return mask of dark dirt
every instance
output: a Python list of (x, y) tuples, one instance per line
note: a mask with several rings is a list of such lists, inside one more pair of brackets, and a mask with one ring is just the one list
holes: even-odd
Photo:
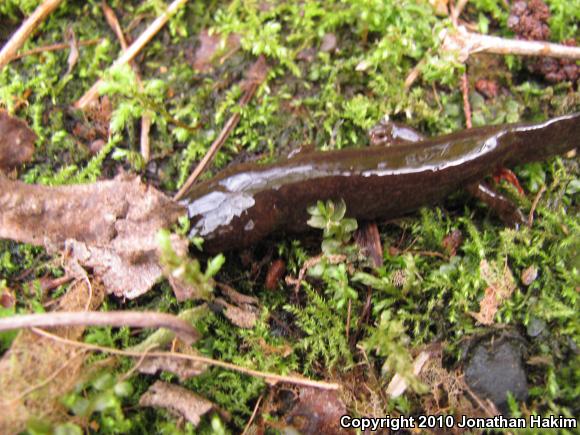
[[(515, 32), (518, 39), (544, 41), (548, 41), (550, 37), (550, 30), (548, 21), (551, 15), (548, 6), (541, 0), (532, 0), (528, 2), (524, 1), (518, 1), (513, 4), (508, 21), (508, 27)], [(564, 81), (577, 81), (580, 75), (580, 69), (574, 60), (566, 59), (558, 59), (547, 57), (541, 57), (528, 61), (528, 67), (529, 71), (543, 77), (547, 82), (556, 83)], [(576, 45), (574, 40), (571, 39), (560, 42), (565, 45), (572, 46)]]

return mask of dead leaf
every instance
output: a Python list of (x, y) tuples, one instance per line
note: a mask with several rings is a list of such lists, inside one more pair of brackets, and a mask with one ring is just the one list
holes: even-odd
[(199, 35), (200, 45), (195, 52), (193, 64), (193, 68), (201, 72), (207, 72), (211, 70), (216, 59), (220, 53), (231, 52), (237, 50), (240, 46), (241, 37), (236, 34), (231, 34), (223, 41), (222, 36), (218, 33), (210, 34), (208, 30), (204, 28)]
[(463, 241), (463, 237), (462, 233), (459, 229), (455, 229), (450, 233), (446, 235), (442, 242), (442, 246), (449, 255), (451, 257), (455, 256), (458, 248), (460, 247)]
[(357, 244), (364, 253), (366, 255), (372, 260), (376, 268), (382, 266), (383, 260), (383, 249), (377, 225), (375, 222), (367, 222), (365, 223), (361, 223), (360, 227), (356, 231), (354, 237)]
[(36, 134), (29, 128), (25, 122), (15, 117), (10, 116), (6, 111), (0, 109), (0, 171), (8, 171), (26, 162), (30, 161), (34, 151), (34, 143), (37, 138)]
[(109, 293), (134, 298), (146, 292), (162, 275), (162, 269), (158, 262), (156, 235), (159, 230), (173, 224), (185, 211), (183, 207), (152, 187), (145, 186), (136, 176), (121, 175), (112, 180), (102, 181), (91, 184), (53, 187), (27, 184), (17, 181), (12, 181), (0, 176), (0, 237), (46, 247), (49, 251), (66, 248), (70, 259), (93, 269), (95, 274), (101, 277)]
[(340, 427), (339, 423), (342, 416), (347, 414), (346, 406), (339, 396), (338, 391), (332, 391), (322, 390), (314, 388), (302, 387), (298, 392), (295, 403), (290, 412), (285, 415), (284, 422), (299, 431), (300, 433), (324, 435), (329, 434), (346, 434), (353, 433)]
[(163, 408), (177, 415), (182, 416), (195, 426), (199, 425), (202, 416), (214, 409), (214, 404), (206, 399), (183, 387), (166, 383), (161, 381), (156, 381), (140, 399), (139, 404), (143, 406)]
[[(24, 430), (29, 419), (33, 417), (49, 422), (61, 422), (67, 420), (68, 412), (59, 399), (74, 388), (82, 374), (86, 353), (78, 348), (65, 345), (40, 336), (28, 330), (22, 330), (0, 361), (0, 406), (2, 410), (0, 414), (0, 433), (18, 433)], [(82, 280), (72, 285), (60, 300), (56, 311), (96, 310), (104, 299), (105, 291), (103, 285), (97, 281), (93, 281), (89, 290), (86, 280)], [(86, 327), (79, 326), (50, 328), (51, 333), (73, 340), (79, 340)]]
[(494, 262), (489, 263), (485, 259), (480, 262), (480, 273), (482, 277), (486, 282), (487, 286), (483, 299), (480, 302), (480, 309), (478, 313), (470, 313), (476, 320), (485, 325), (489, 325), (493, 324), (493, 319), (498, 309), (504, 301), (510, 297), (516, 288), (516, 284), (511, 271), (506, 263), (503, 268), (503, 271), (500, 271), (499, 266)]
[(71, 73), (79, 58), (79, 49), (78, 44), (74, 30), (72, 27), (69, 27), (66, 32), (66, 38), (69, 45), (70, 49), (69, 55), (67, 61), (68, 67), (67, 71), (65, 75), (67, 75)]
[(522, 273), (521, 276), (521, 280), (524, 285), (527, 286), (531, 285), (537, 278), (538, 274), (538, 268), (534, 265), (527, 267)]
[(265, 285), (266, 289), (271, 290), (275, 290), (280, 280), (286, 271), (286, 267), (285, 262), (281, 259), (277, 259), (272, 263), (268, 269), (265, 281)]
[[(151, 357), (144, 359), (142, 363), (138, 366), (138, 371), (141, 373), (153, 375), (160, 371), (165, 371), (173, 373), (177, 375), (181, 381), (198, 376), (204, 372), (207, 368), (207, 365), (196, 361), (190, 360), (173, 358), (168, 356), (163, 356), (161, 357)], [(182, 346), (179, 352), (192, 355), (200, 355), (197, 351), (189, 346)]]
[(335, 50), (336, 50), (337, 44), (337, 38), (335, 34), (333, 33), (326, 33), (323, 37), (321, 42), (320, 51), (325, 52), (331, 52)]
[(14, 306), (15, 306), (16, 300), (16, 299), (12, 291), (8, 288), (4, 287), (0, 287), (0, 306), (4, 308), (10, 308)]
[(227, 318), (235, 325), (241, 328), (250, 329), (254, 327), (258, 319), (257, 308), (250, 308), (250, 306), (238, 307), (227, 302), (222, 298), (216, 298), (213, 302), (223, 308), (223, 315)]
[(259, 299), (255, 297), (240, 293), (230, 286), (222, 283), (217, 283), (217, 285), (221, 291), (223, 295), (227, 297), (232, 303), (239, 305), (250, 305), (257, 306), (259, 303)]
[(257, 298), (237, 292), (234, 288), (222, 283), (216, 283), (221, 292), (224, 297), (214, 298), (213, 303), (223, 309), (222, 313), (227, 318), (236, 326), (249, 329), (253, 328), (258, 320), (259, 310), (258, 306), (259, 302)]

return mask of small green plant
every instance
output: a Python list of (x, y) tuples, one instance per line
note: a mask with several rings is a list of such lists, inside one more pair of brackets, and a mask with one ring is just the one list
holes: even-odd
[(189, 258), (186, 253), (178, 254), (175, 250), (172, 244), (172, 238), (170, 232), (166, 230), (161, 230), (158, 234), (157, 238), (161, 251), (160, 263), (165, 267), (166, 273), (169, 277), (192, 287), (195, 291), (193, 298), (207, 300), (212, 298), (213, 290), (215, 284), (213, 278), (225, 262), (225, 258), (222, 253), (214, 257), (208, 261), (205, 272), (202, 272), (200, 262), (196, 259)]
[(314, 373), (315, 363), (322, 359), (326, 367), (333, 368), (339, 363), (351, 364), (352, 356), (345, 333), (344, 321), (331, 304), (313, 289), (309, 284), (305, 282), (303, 286), (308, 302), (303, 308), (292, 305), (286, 305), (284, 309), (296, 316), (296, 323), (306, 335), (294, 347), (303, 354), (306, 373)]
[(133, 387), (131, 383), (127, 381), (119, 381), (109, 372), (104, 372), (86, 383), (79, 384), (73, 392), (63, 397), (62, 402), (74, 415), (87, 421), (92, 415), (96, 413), (100, 414), (101, 431), (105, 433), (127, 433), (133, 426), (131, 420), (126, 417), (123, 410), (123, 402), (125, 398), (130, 397), (133, 393)]
[(325, 255), (332, 255), (342, 254), (350, 251), (347, 244), (352, 238), (354, 232), (357, 228), (357, 223), (355, 219), (349, 218), (345, 218), (346, 208), (346, 203), (342, 199), (336, 203), (329, 200), (325, 203), (319, 200), (315, 206), (310, 206), (307, 210), (311, 217), (307, 222), (309, 226), (323, 230), (323, 235), (322, 250)]
[(390, 376), (397, 374), (405, 380), (411, 389), (419, 393), (426, 392), (426, 387), (418, 380), (413, 371), (413, 360), (409, 352), (409, 347), (411, 342), (405, 331), (406, 331), (402, 321), (394, 319), (390, 310), (385, 310), (382, 314), (378, 325), (367, 339), (363, 342), (363, 346), (369, 351), (374, 351), (378, 355), (385, 358), (382, 368), (382, 374)]

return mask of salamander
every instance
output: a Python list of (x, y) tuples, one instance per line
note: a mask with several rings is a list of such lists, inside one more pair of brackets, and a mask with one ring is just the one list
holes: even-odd
[[(580, 144), (580, 112), (533, 124), (511, 124), (480, 127), (426, 139), (401, 130), (402, 139), (413, 143), (336, 150), (299, 153), (293, 157), (268, 164), (248, 163), (233, 165), (219, 173), (213, 178), (193, 186), (183, 200), (191, 222), (190, 236), (204, 237), (204, 251), (211, 253), (249, 246), (275, 232), (299, 233), (307, 229), (307, 207), (319, 200), (344, 200), (347, 207), (347, 216), (365, 220), (400, 217), (424, 206), (436, 203), (460, 188), (470, 188), (474, 195), (501, 203), (501, 199), (476, 183), (497, 169), (539, 160), (574, 149)], [(506, 205), (507, 215), (514, 211)]]

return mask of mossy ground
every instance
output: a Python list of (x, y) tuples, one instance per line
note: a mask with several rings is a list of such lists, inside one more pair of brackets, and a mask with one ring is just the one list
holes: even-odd
[[(121, 51), (118, 42), (107, 25), (98, 1), (65, 1), (24, 46), (24, 50), (65, 40), (65, 30), (71, 26), (78, 41), (100, 38), (99, 44), (81, 48), (77, 65), (67, 74), (68, 51), (47, 52), (14, 61), (0, 72), (0, 105), (27, 121), (39, 136), (34, 161), (19, 173), (26, 182), (53, 184), (88, 182), (114, 174), (120, 167), (141, 174), (145, 180), (170, 193), (181, 185), (234, 111), (241, 112), (241, 121), (216, 158), (209, 175), (234, 160), (275, 158), (305, 143), (324, 149), (367, 146), (367, 130), (386, 114), (433, 136), (465, 127), (459, 77), (467, 68), (439, 50), (438, 32), (451, 24), (446, 16), (437, 16), (427, 1), (367, 1), (287, 2), (231, 1), (189, 2), (137, 57), (145, 91), (138, 91), (131, 70), (121, 68), (107, 75), (107, 88), (113, 107), (108, 144), (95, 156), (71, 129), (78, 122), (92, 123), (69, 108), (101, 75)], [(501, 185), (527, 212), (541, 186), (547, 187), (537, 206), (533, 227), (514, 231), (503, 226), (488, 209), (459, 193), (440, 206), (379, 226), (386, 251), (384, 266), (374, 272), (351, 260), (355, 270), (334, 265), (326, 276), (303, 286), (297, 299), (282, 282), (274, 292), (264, 288), (264, 273), (253, 274), (231, 253), (217, 280), (234, 283), (237, 290), (258, 296), (264, 310), (254, 330), (239, 330), (217, 314), (209, 315), (198, 325), (204, 336), (197, 346), (206, 355), (261, 370), (282, 373), (296, 372), (345, 383), (365, 382), (355, 367), (363, 358), (355, 343), (372, 342), (369, 369), (379, 367), (392, 350), (402, 353), (401, 361), (390, 361), (387, 368), (406, 367), (411, 350), (438, 340), (445, 343), (445, 360), (450, 368), (462, 362), (464, 342), (502, 327), (520, 332), (528, 341), (528, 355), (548, 361), (529, 370), (530, 394), (527, 410), (548, 414), (579, 415), (580, 363), (577, 346), (580, 341), (578, 277), (580, 233), (578, 218), (579, 169), (577, 160), (556, 158), (515, 169), (527, 195), (519, 198), (511, 186)], [(471, 59), (468, 65), (474, 125), (540, 119), (580, 110), (580, 95), (572, 83), (549, 85), (528, 73), (521, 58), (484, 56)], [(258, 398), (268, 388), (263, 381), (219, 369), (213, 369), (185, 384), (232, 413), (228, 424), (206, 417), (199, 431), (241, 431)], [(104, 432), (175, 431), (174, 419), (162, 411), (136, 408), (139, 396), (153, 381), (152, 377), (133, 376), (133, 394), (110, 404), (112, 411), (92, 415)], [(63, 274), (41, 249), (0, 240), (0, 285), (23, 289), (22, 271), (33, 270), (26, 278)], [(469, 312), (476, 312), (486, 286), (478, 270), (483, 259), (509, 265), (518, 285), (514, 295), (500, 307), (492, 328), (479, 326)], [(206, 74), (194, 71), (190, 61), (203, 28), (223, 34), (240, 34), (242, 47)], [(295, 277), (305, 260), (320, 253), (320, 240), (271, 239), (250, 252), (251, 261), (258, 263), (267, 254), (282, 258)], [(473, 0), (462, 17), (494, 35), (511, 36), (506, 26), (508, 12), (502, 0)], [(150, 309), (175, 313), (196, 304), (176, 302), (168, 284), (161, 284), (140, 299), (128, 303), (110, 298), (102, 309)], [(109, 2), (133, 38), (163, 9), (164, 1)], [(578, 38), (579, 1), (550, 0), (553, 39)], [(248, 106), (238, 109), (243, 75), (258, 55), (265, 55), (271, 68), (268, 77)], [(86, 340), (108, 346), (125, 347), (144, 339), (124, 329), (91, 328)], [(40, 2), (33, 0), (8, 0), (0, 5), (0, 24), (11, 30)], [(139, 158), (139, 119), (144, 110), (152, 114), (152, 162), (146, 165)], [(421, 412), (420, 396), (411, 393), (383, 405), (385, 410), (402, 413)], [(428, 251), (443, 252), (442, 240), (456, 228), (465, 238), (455, 257), (421, 255)], [(42, 309), (38, 291), (19, 291), (17, 306), (4, 314)], [(472, 89), (478, 78), (495, 80), (503, 90), (494, 100), (485, 100)], [(371, 319), (365, 327), (357, 328), (367, 292), (373, 286)], [(539, 276), (528, 288), (520, 280), (523, 270), (536, 265)], [(285, 336), (273, 327), (272, 318), (282, 319), (299, 332)], [(336, 49), (328, 53), (318, 49), (326, 33), (337, 36)], [(420, 62), (420, 77), (408, 91), (403, 84), (410, 71)], [(402, 288), (389, 285), (394, 273), (408, 277)], [(289, 355), (270, 351), (286, 344), (294, 349)], [(115, 376), (131, 366), (124, 360), (112, 371)], [(524, 405), (513, 403), (513, 413), (526, 412)], [(375, 281), (361, 278), (358, 272), (374, 273)], [(171, 116), (192, 129), (176, 127)], [(350, 302), (350, 332), (345, 333)], [(358, 409), (365, 409), (364, 396), (359, 398)], [(528, 331), (542, 324), (540, 335)], [(2, 334), (4, 350), (11, 338)], [(312, 48), (309, 60), (299, 55)], [(90, 395), (94, 388), (89, 385), (83, 394)], [(181, 430), (195, 431), (187, 424)]]

